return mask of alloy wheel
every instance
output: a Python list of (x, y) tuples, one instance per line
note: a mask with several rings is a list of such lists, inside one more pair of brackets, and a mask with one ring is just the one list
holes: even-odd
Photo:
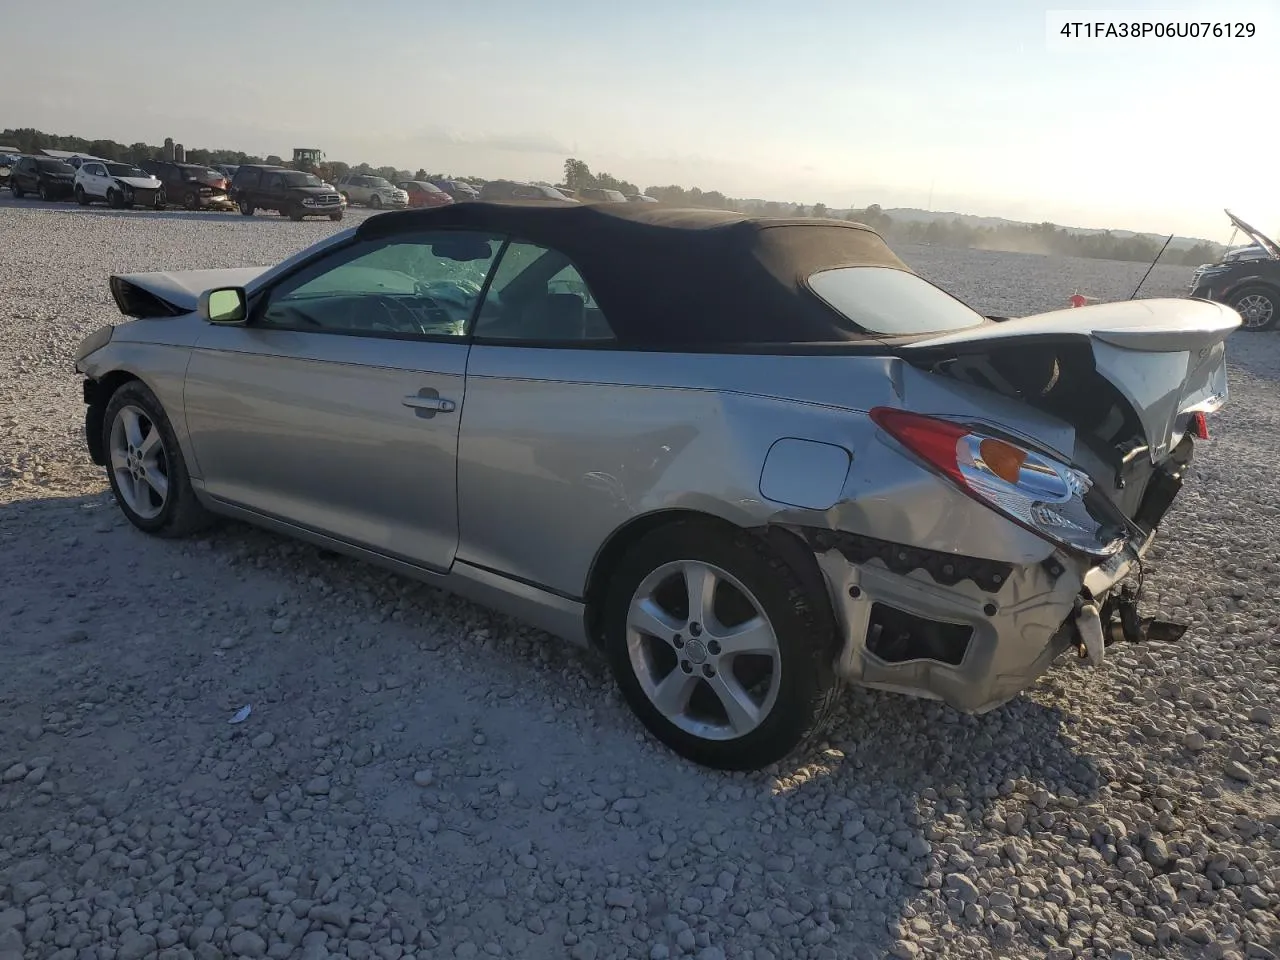
[(777, 637), (761, 605), (744, 585), (721, 568), (705, 562), (684, 560), (663, 564), (646, 577), (635, 591), (627, 613), (626, 644), (631, 667), (644, 694), (669, 722), (690, 735), (710, 740), (731, 740), (747, 735), (768, 718), (779, 693), (782, 659)]
[(156, 518), (164, 509), (169, 493), (168, 463), (160, 433), (156, 425), (143, 410), (130, 404), (120, 408), (112, 424), (109, 443), (110, 461), (118, 492), (130, 510), (143, 519), (150, 520)]
[(1264, 294), (1258, 293), (1244, 296), (1237, 301), (1235, 308), (1241, 315), (1243, 326), (1250, 329), (1258, 329), (1263, 328), (1270, 324), (1275, 315), (1275, 306), (1273, 300)]

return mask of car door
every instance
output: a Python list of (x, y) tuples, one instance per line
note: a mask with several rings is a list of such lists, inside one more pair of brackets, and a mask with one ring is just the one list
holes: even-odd
[(102, 164), (94, 163), (86, 163), (81, 166), (79, 180), (84, 192), (93, 198), (105, 198), (107, 185), (106, 170)]
[[(587, 566), (606, 534), (630, 517), (629, 499), (646, 481), (628, 472), (632, 461), (659, 462), (682, 443), (680, 436), (655, 430), (654, 409), (636, 405), (636, 392), (610, 383), (610, 370), (627, 355), (615, 349), (613, 332), (576, 268), (563, 254), (534, 243), (512, 240), (504, 250), (475, 323), (467, 374), (467, 408), (460, 437), (458, 471), (461, 542), (457, 559), (563, 594), (579, 596)], [(676, 393), (639, 394), (641, 405)]]
[(210, 325), (200, 334), (189, 365), (184, 392), (186, 420), (199, 476), (207, 492), (218, 500), (426, 568), (443, 572), (451, 566), (458, 543), (456, 458), (468, 351), (466, 326), (501, 244), (488, 235), (446, 230), (354, 241), (304, 264), (252, 298), (245, 326)]

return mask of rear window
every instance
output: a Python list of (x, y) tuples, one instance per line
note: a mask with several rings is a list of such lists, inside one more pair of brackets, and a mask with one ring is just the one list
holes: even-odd
[(981, 325), (987, 322), (984, 317), (954, 297), (915, 274), (893, 268), (868, 266), (830, 269), (813, 274), (808, 278), (808, 286), (816, 295), (860, 329), (870, 333), (897, 336), (958, 330)]

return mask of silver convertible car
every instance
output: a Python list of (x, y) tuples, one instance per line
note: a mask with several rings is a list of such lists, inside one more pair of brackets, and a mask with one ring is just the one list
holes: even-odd
[(1097, 664), (1112, 641), (1176, 640), (1185, 627), (1139, 616), (1132, 580), (1214, 411), (1226, 400), (1224, 341), (1241, 319), (1224, 305), (1192, 300), (1130, 301), (1005, 320), (984, 317), (914, 273), (865, 225), (825, 220), (773, 220), (645, 205), (467, 204), (375, 216), (272, 268), (113, 275), (110, 289), (129, 322), (94, 332), (80, 346), (89, 455), (106, 470), (121, 510), (138, 529), (164, 537), (193, 533), (217, 515), (248, 521), (421, 578), (604, 653), (628, 702), (652, 734), (689, 759), (714, 767), (751, 770), (777, 761), (820, 734), (847, 682), (941, 700), (963, 711), (987, 711), (1020, 693), (1067, 650)]

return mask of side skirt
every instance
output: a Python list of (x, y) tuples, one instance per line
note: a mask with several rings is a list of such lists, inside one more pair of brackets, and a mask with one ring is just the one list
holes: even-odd
[(585, 624), (585, 604), (565, 597), (494, 571), (457, 560), (448, 572), (430, 568), (339, 539), (323, 533), (210, 496), (193, 477), (193, 484), (205, 505), (215, 513), (375, 565), (457, 595), (512, 617), (581, 647), (590, 647)]

